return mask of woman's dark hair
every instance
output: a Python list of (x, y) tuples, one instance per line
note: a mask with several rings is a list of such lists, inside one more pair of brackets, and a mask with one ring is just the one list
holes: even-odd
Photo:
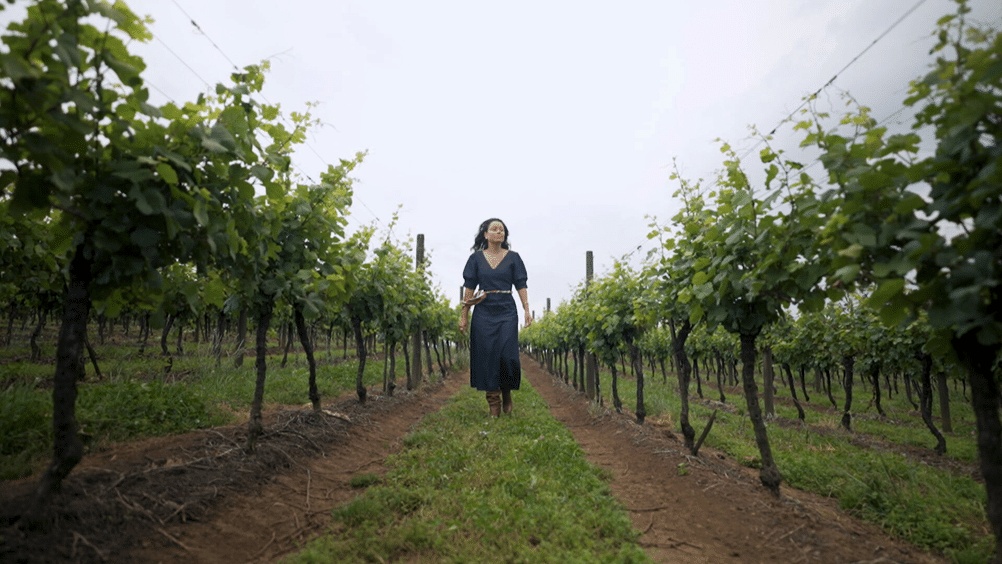
[(490, 218), (481, 223), (475, 238), (474, 245), (470, 248), (474, 252), (487, 249), (488, 245), (485, 235), (491, 223), (496, 221), (501, 223), (505, 230), (505, 237), (501, 245), (502, 248), (506, 249), (510, 249), (508, 238), (510, 233), (505, 223), (501, 220), (497, 218)]

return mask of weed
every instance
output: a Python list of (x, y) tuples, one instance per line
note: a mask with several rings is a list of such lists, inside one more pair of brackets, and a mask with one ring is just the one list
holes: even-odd
[(362, 474), (353, 476), (350, 481), (350, 486), (356, 489), (367, 488), (382, 481), (382, 477), (375, 474), (365, 473), (367, 474)]

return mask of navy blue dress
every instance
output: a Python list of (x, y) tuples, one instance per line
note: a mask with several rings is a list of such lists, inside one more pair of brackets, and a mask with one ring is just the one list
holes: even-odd
[[(518, 319), (515, 299), (513, 294), (491, 293), (483, 301), (474, 306), (470, 326), (470, 385), (481, 391), (491, 391), (500, 389), (515, 390), (520, 388), (521, 374), (518, 352)], [(509, 250), (496, 267), (492, 269), (482, 251), (472, 252), (464, 269), (464, 287), (472, 289), (509, 291), (513, 286), (516, 291), (527, 287), (527, 275), (525, 267), (519, 255)]]

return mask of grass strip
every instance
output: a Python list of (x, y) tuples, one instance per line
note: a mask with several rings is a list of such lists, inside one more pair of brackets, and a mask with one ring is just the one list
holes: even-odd
[[(162, 358), (129, 357), (112, 348), (111, 359), (102, 362), (103, 379), (78, 382), (77, 420), (81, 430), (89, 436), (87, 448), (98, 450), (112, 442), (167, 435), (236, 422), (246, 418), (253, 395), (255, 380), (253, 357), (249, 357), (242, 368), (234, 368), (231, 361), (217, 367), (214, 358), (204, 355), (180, 356), (174, 363), (174, 372), (165, 377)], [(52, 378), (54, 367), (22, 362), (14, 362), (0, 365), (0, 480), (19, 479), (41, 469), (52, 453), (52, 391), (39, 383)], [(269, 356), (265, 395), (266, 405), (300, 405), (308, 403), (308, 368), (302, 355), (291, 355), (287, 367), (280, 367), (281, 355)], [(354, 390), (358, 363), (354, 359), (332, 365), (327, 357), (318, 360), (317, 384), (322, 398), (327, 401)], [(382, 384), (383, 361), (370, 360), (366, 365), (362, 382), (368, 387)], [(398, 383), (402, 380), (402, 368), (397, 368)]]
[[(350, 563), (394, 561), (448, 563), (473, 562), (551, 563), (635, 563), (651, 561), (636, 541), (639, 535), (608, 487), (609, 473), (589, 464), (569, 431), (551, 416), (543, 399), (524, 380), (522, 389), (515, 393), (516, 414), (489, 420), (483, 394), (468, 388), (454, 396), (439, 412), (427, 416), (404, 441), (404, 450), (388, 459), (389, 472), (354, 501), (333, 511), (332, 530), (286, 561), (296, 564), (338, 562)], [(358, 479), (359, 485), (372, 483), (375, 479)]]

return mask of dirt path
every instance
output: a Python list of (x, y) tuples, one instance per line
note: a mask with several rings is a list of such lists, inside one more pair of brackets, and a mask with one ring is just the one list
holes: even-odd
[(25, 535), (9, 525), (26, 506), (37, 478), (0, 483), (0, 562), (171, 563), (227, 564), (274, 561), (301, 548), (304, 541), (321, 534), (329, 520), (330, 510), (349, 501), (359, 492), (350, 486), (351, 477), (361, 473), (383, 474), (385, 457), (401, 448), (401, 441), (424, 416), (437, 410), (469, 380), (465, 374), (454, 374), (442, 384), (427, 384), (414, 393), (400, 392), (393, 399), (380, 396), (373, 388), (364, 407), (352, 395), (324, 406), (330, 413), (319, 423), (309, 418), (309, 410), (305, 408), (270, 413), (256, 455), (247, 456), (242, 452), (245, 424), (123, 444), (86, 457), (65, 482), (54, 509), (58, 527), (49, 533)]
[(703, 447), (698, 458), (686, 456), (684, 446), (669, 430), (652, 423), (638, 427), (631, 416), (591, 410), (585, 396), (542, 371), (532, 359), (523, 358), (524, 374), (549, 403), (552, 414), (569, 428), (591, 462), (614, 473), (611, 489), (630, 512), (635, 527), (643, 532), (640, 541), (657, 562), (695, 564), (789, 562), (826, 563), (941, 563), (947, 561), (892, 538), (876, 527), (848, 517), (832, 501), (785, 487), (778, 501), (759, 484), (757, 472), (741, 466), (715, 450)]
[[(301, 548), (303, 542), (322, 533), (331, 510), (357, 495), (349, 480), (358, 473), (383, 473), (385, 457), (401, 448), (401, 440), (422, 417), (439, 409), (447, 399), (468, 384), (467, 374), (454, 374), (443, 384), (428, 385), (416, 393), (399, 393), (395, 399), (378, 397), (362, 407), (350, 397), (327, 407), (352, 422), (329, 416), (322, 425), (304, 419), (305, 409), (273, 415), (260, 453), (247, 459), (232, 453), (243, 437), (243, 425), (128, 444), (88, 456), (68, 481), (58, 508), (60, 526), (48, 536), (19, 537), (14, 529), (0, 527), (0, 562), (45, 562), (49, 561), (183, 563), (272, 562)], [(523, 356), (524, 375), (549, 403), (552, 413), (572, 431), (591, 462), (612, 472), (612, 491), (630, 511), (635, 527), (643, 532), (641, 542), (657, 562), (692, 563), (825, 562), (939, 563), (943, 561), (889, 537), (878, 529), (845, 516), (831, 501), (784, 488), (782, 500), (773, 499), (758, 483), (757, 474), (704, 447), (699, 458), (687, 457), (670, 431), (653, 424), (638, 427), (629, 416), (596, 411), (583, 396), (542, 371), (534, 361)], [(34, 481), (0, 484), (0, 523), (25, 503)]]
[(371, 414), (351, 427), (346, 437), (322, 457), (303, 462), (286, 474), (278, 476), (274, 482), (261, 486), (256, 494), (235, 497), (216, 510), (208, 522), (174, 527), (169, 533), (180, 541), (165, 553), (162, 543), (154, 543), (130, 555), (131, 562), (186, 563), (196, 562), (203, 564), (246, 562), (273, 562), (285, 555), (300, 550), (304, 542), (321, 534), (328, 524), (331, 510), (352, 500), (359, 493), (349, 483), (356, 474), (383, 474), (386, 457), (400, 449), (402, 440), (423, 417), (440, 409), (445, 401), (468, 383), (468, 376), (457, 373), (443, 383), (409, 396), (404, 394), (392, 408), (380, 409), (378, 414)]

